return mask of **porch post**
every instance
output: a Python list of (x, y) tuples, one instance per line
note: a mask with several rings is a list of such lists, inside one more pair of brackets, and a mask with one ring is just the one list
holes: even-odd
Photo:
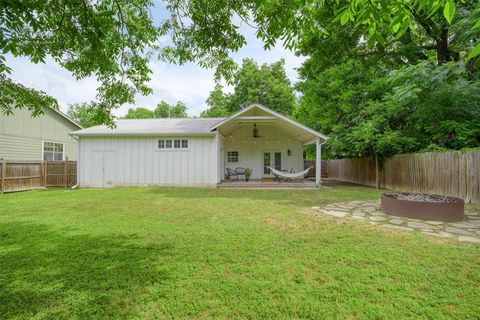
[(317, 187), (321, 182), (321, 147), (320, 138), (317, 138), (316, 143), (316, 160), (315, 171), (316, 175), (315, 179)]

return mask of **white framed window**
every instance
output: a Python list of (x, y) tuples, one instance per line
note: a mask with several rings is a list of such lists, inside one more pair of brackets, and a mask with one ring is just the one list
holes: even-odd
[(189, 140), (187, 139), (159, 139), (158, 142), (157, 146), (159, 150), (172, 149), (177, 149), (182, 150), (188, 149), (189, 145)]
[(227, 154), (227, 162), (232, 163), (238, 163), (239, 161), (239, 152), (237, 151), (228, 151)]
[(65, 147), (63, 143), (62, 143), (43, 141), (43, 155), (42, 157), (44, 161), (62, 161), (64, 158), (64, 153)]
[(176, 149), (180, 149), (181, 147), (181, 140), (179, 139), (175, 139), (173, 140), (174, 142), (174, 148)]

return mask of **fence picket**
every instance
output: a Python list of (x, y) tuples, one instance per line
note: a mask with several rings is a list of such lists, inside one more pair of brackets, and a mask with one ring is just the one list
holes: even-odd
[[(456, 151), (439, 153), (402, 154), (387, 158), (384, 162), (382, 180), (382, 187), (393, 190), (399, 191), (432, 193), (459, 197), (468, 202), (480, 203), (480, 150), (473, 150), (462, 153)], [(355, 159), (342, 159), (330, 160), (326, 162), (327, 174), (328, 178), (371, 186), (375, 186), (375, 165), (372, 160), (365, 158), (357, 158)]]
[(76, 161), (4, 161), (1, 162), (0, 179), (0, 193), (35, 189), (48, 187), (67, 187), (76, 183)]

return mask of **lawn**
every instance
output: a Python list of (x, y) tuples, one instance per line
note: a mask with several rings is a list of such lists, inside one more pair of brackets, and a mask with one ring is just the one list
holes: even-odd
[(276, 319), (309, 318), (368, 319), (441, 318), (476, 319), (480, 316), (479, 290), (480, 286), (480, 246), (440, 240), (417, 233), (396, 232), (351, 221), (343, 221), (315, 216), (306, 208), (341, 201), (378, 198), (379, 193), (370, 187), (342, 186), (331, 189), (309, 190), (235, 190), (160, 188), (126, 188), (103, 190), (46, 190), (0, 195), (0, 318), (56, 318), (126, 318), (149, 319), (174, 318), (265, 318)]

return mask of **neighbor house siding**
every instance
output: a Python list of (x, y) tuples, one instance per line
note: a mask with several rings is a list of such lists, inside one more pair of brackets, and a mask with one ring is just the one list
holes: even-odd
[[(123, 136), (107, 137), (88, 137), (80, 136), (79, 183), (81, 187), (141, 186), (146, 185), (209, 185), (218, 183), (218, 173), (216, 163), (216, 140), (214, 136), (200, 137), (177, 136), (173, 137), (144, 137), (140, 136), (134, 137)], [(157, 145), (157, 140), (166, 138), (180, 138), (189, 140), (189, 148), (185, 150), (158, 150)]]
[(45, 141), (64, 143), (64, 157), (68, 157), (71, 160), (76, 160), (77, 156), (77, 141), (68, 134), (80, 128), (75, 125), (54, 111), (47, 110), (44, 115), (33, 118), (28, 110), (19, 109), (15, 111), (13, 115), (5, 115), (0, 113), (0, 159), (11, 160), (43, 160), (43, 146), (42, 142)]

